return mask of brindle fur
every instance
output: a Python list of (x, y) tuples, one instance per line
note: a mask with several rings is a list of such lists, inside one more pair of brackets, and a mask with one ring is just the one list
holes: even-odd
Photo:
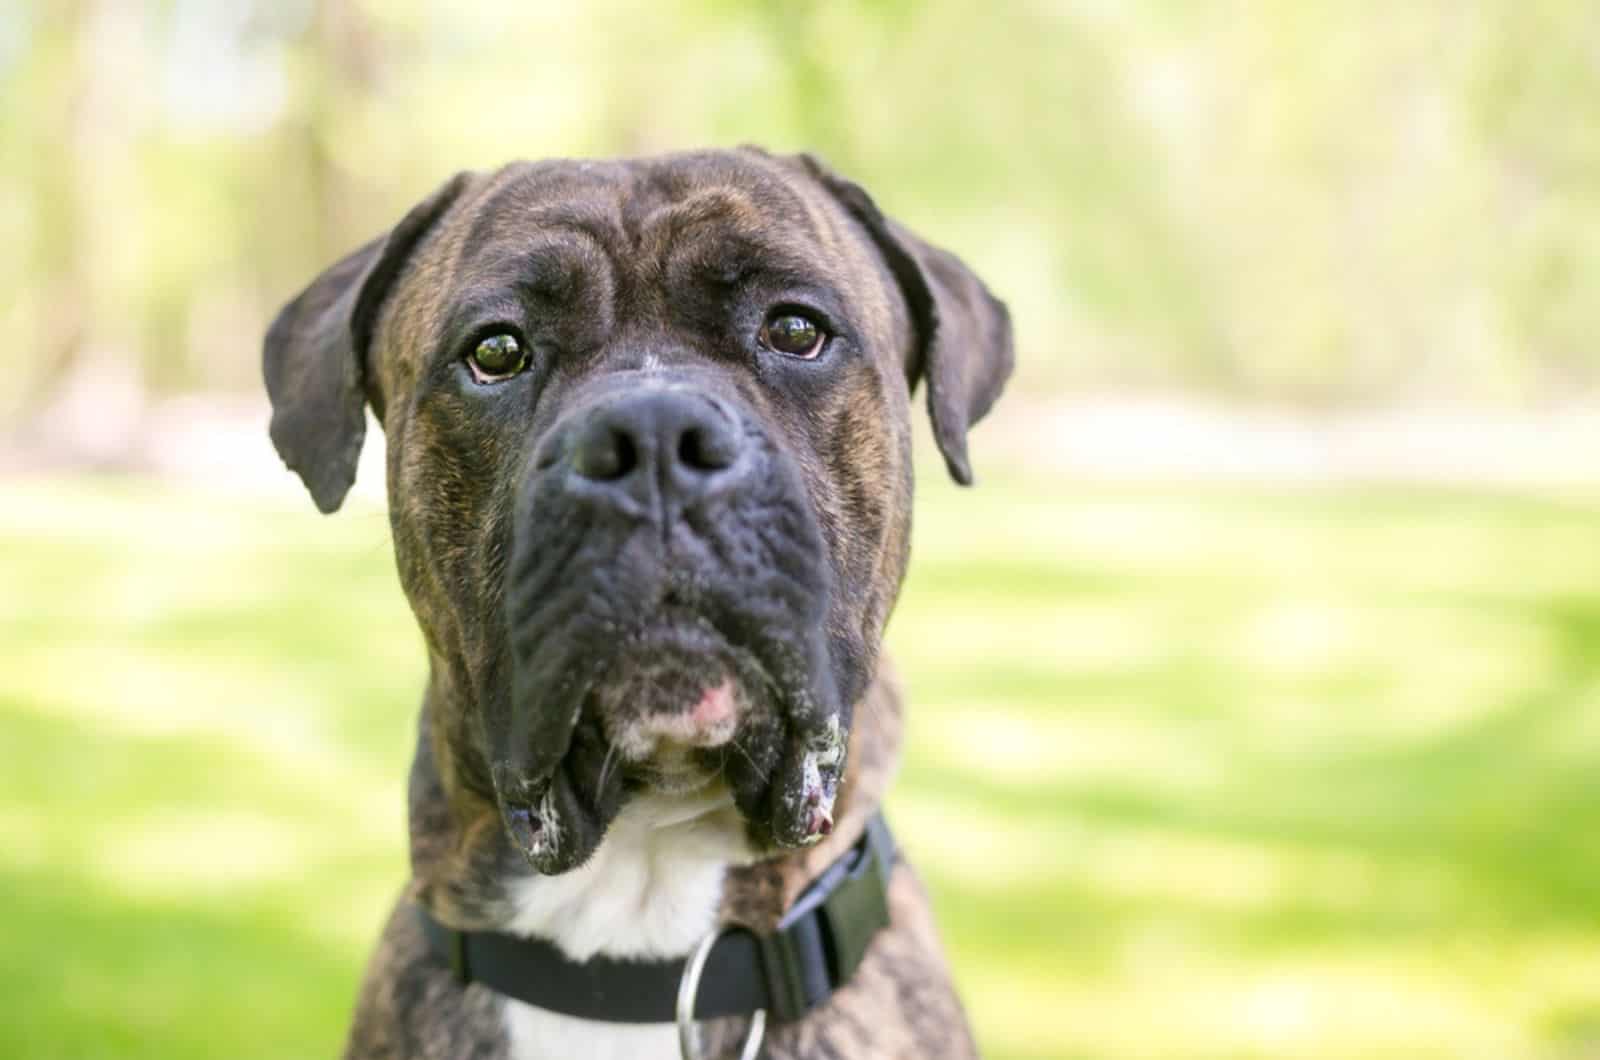
[[(864, 192), (807, 157), (780, 158), (749, 148), (633, 162), (515, 164), (490, 175), (460, 174), (417, 207), (392, 232), (333, 267), (285, 309), (266, 340), (266, 373), (274, 404), (273, 439), (325, 512), (337, 507), (353, 476), (363, 400), (380, 416), (387, 441), (389, 509), (399, 576), (424, 636), (430, 667), (409, 788), (412, 876), (368, 968), (346, 1053), (349, 1058), (506, 1056), (499, 999), (480, 985), (462, 987), (422, 943), (411, 903), (460, 928), (495, 929), (510, 917), (507, 883), (532, 871), (502, 827), (484, 727), (510, 681), (502, 606), (516, 492), (533, 440), (546, 435), (589, 380), (661, 355), (730, 389), (794, 463), (832, 574), (825, 628), (830, 662), (850, 696), (842, 710), (851, 738), (831, 837), (728, 872), (723, 918), (759, 929), (770, 926), (807, 881), (855, 840), (888, 786), (900, 748), (901, 696), (878, 647), (908, 561), (911, 487), (910, 389), (925, 380), (938, 443), (955, 478), (970, 481), (964, 431), (991, 406), (1011, 367), (1006, 311), (960, 263), (883, 218)], [(918, 880), (902, 861), (890, 885), (891, 921), (848, 986), (800, 1023), (769, 1029), (765, 1055), (778, 1058), (963, 1057), (975, 1055)], [(857, 354), (823, 379), (795, 382), (744, 367), (727, 336), (750, 321), (728, 317), (743, 271), (776, 252), (790, 270), (837, 293), (850, 319)], [(541, 266), (519, 289), (541, 319), (540, 343), (559, 352), (530, 408), (485, 410), (441, 379), (461, 366), (447, 346), (465, 300), (534, 260)], [(743, 1021), (708, 1028), (714, 1055), (735, 1055)]]

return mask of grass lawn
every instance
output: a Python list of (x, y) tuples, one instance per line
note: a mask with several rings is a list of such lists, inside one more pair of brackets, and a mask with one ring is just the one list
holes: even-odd
[[(914, 561), (890, 639), (913, 700), (909, 752), (891, 809), (902, 839), (932, 885), (958, 977), (991, 1058), (1580, 1058), (1600, 1053), (1600, 502), (1435, 492), (1166, 489), (1000, 479), (965, 493), (925, 476)], [(402, 784), (421, 677), (421, 646), (393, 577), (383, 513), (360, 505), (327, 520), (302, 507), (118, 479), (0, 482), (0, 1057), (268, 1058), (335, 1055), (367, 947), (404, 873)]]

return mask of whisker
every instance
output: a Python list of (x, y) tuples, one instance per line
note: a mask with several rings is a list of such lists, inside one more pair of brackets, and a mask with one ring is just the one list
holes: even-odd
[(753, 771), (759, 774), (760, 770), (757, 764), (747, 751), (743, 748), (736, 737), (729, 741), (726, 746), (730, 746), (741, 754), (750, 765)]
[(609, 774), (618, 751), (617, 744), (608, 742), (608, 749), (603, 759), (597, 787), (599, 792), (604, 792)]

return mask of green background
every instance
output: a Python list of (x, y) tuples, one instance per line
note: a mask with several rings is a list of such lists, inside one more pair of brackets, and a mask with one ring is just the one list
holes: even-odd
[[(1004, 477), (966, 492), (925, 475), (912, 572), (889, 636), (912, 702), (907, 759), (890, 805), (900, 837), (925, 875), (976, 1027), (992, 1057), (1586, 1057), (1600, 1042), (1600, 933), (1593, 885), (1600, 876), (1600, 559), (1596, 502), (1441, 492), (1161, 489)], [(362, 504), (325, 520), (303, 508), (134, 482), (37, 480), (9, 487), (0, 519), (0, 639), (7, 657), (0, 707), (0, 893), (5, 895), (0, 1056), (284, 1057), (334, 1053), (375, 928), (404, 875), (402, 784), (421, 675), (421, 646), (395, 583), (382, 510)]]
[[(1551, 486), (1598, 455), (1536, 445), (1540, 424), (1594, 422), (1600, 366), (1600, 7), (1588, 0), (1301, 3), (1297, 0), (871, 0), (445, 3), (440, 0), (9, 0), (0, 24), (0, 1057), (292, 1057), (335, 1054), (375, 928), (404, 877), (402, 782), (422, 674), (421, 643), (394, 581), (385, 515), (368, 493), (325, 520), (269, 465), (257, 364), (267, 320), (321, 268), (383, 229), (454, 171), (524, 157), (614, 155), (746, 142), (819, 151), (910, 227), (958, 252), (1012, 305), (1020, 369), (996, 416), (972, 440), (980, 487), (958, 491), (924, 458), (911, 574), (889, 635), (913, 704), (894, 823), (931, 886), (956, 972), (989, 1056), (1004, 1058), (1452, 1058), (1582, 1060), (1600, 1052), (1600, 485)], [(1381, 413), (1357, 474), (1303, 475), (1306, 437), (1324, 444)], [(1277, 468), (1251, 485), (1176, 472), (1197, 469)], [(1478, 448), (1439, 449), (1439, 412)], [(1194, 422), (1256, 426), (1188, 443)]]

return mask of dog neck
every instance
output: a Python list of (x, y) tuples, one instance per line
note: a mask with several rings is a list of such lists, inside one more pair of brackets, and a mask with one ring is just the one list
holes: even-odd
[(513, 916), (505, 928), (509, 933), (550, 939), (574, 961), (597, 955), (636, 958), (676, 957), (688, 952), (714, 925), (728, 866), (752, 861), (742, 822), (724, 785), (718, 784), (709, 789), (688, 795), (640, 795), (624, 805), (593, 856), (578, 868), (554, 877), (524, 876), (508, 885)]
[(444, 692), (434, 680), (425, 701), (410, 782), (411, 856), (416, 895), (440, 921), (462, 930), (493, 930), (546, 938), (578, 961), (597, 954), (620, 957), (675, 957), (684, 955), (718, 923), (737, 923), (758, 931), (769, 931), (805, 884), (852, 845), (879, 806), (897, 760), (901, 736), (900, 694), (888, 660), (881, 658), (877, 676), (855, 708), (846, 770), (836, 804), (834, 833), (816, 846), (757, 861), (746, 842), (743, 822), (721, 783), (686, 796), (640, 795), (624, 806), (589, 862), (560, 876), (537, 876), (506, 839), (497, 807), (481, 778), (462, 772), (465, 713), (438, 699)]

